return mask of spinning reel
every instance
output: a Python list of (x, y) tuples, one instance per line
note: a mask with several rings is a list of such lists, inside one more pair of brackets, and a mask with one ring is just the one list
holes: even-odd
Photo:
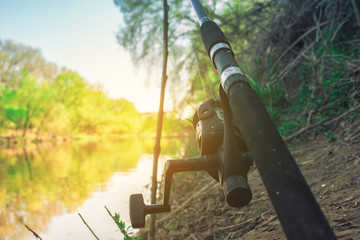
[(166, 161), (164, 169), (164, 186), (163, 203), (159, 204), (145, 205), (142, 194), (132, 194), (130, 197), (130, 215), (131, 223), (133, 228), (141, 228), (145, 226), (145, 216), (148, 214), (167, 212), (171, 211), (169, 203), (172, 175), (177, 172), (196, 171), (206, 171), (217, 181), (222, 185), (226, 201), (230, 206), (239, 208), (248, 204), (252, 197), (251, 191), (247, 181), (247, 174), (252, 161), (246, 145), (239, 129), (234, 126), (230, 108), (226, 98), (223, 103), (219, 100), (209, 99), (198, 108), (193, 118), (193, 125), (196, 130), (196, 135), (197, 143), (202, 157), (179, 159), (174, 159)]

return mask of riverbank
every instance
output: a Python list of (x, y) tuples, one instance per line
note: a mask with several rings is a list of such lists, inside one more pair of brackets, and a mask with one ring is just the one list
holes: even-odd
[[(132, 138), (145, 138), (143, 139), (155, 138), (155, 133), (135, 134), (106, 134), (102, 135), (96, 134), (91, 135), (87, 134), (60, 135), (50, 134), (46, 134), (40, 135), (34, 132), (29, 131), (24, 138), (21, 131), (10, 130), (0, 133), (0, 149), (7, 149), (12, 148), (12, 149), (25, 147), (31, 147), (35, 145), (42, 144), (46, 145), (50, 144), (53, 145), (57, 145), (66, 142), (77, 141), (75, 142), (84, 141), (89, 141), (112, 140), (120, 140)], [(166, 135), (162, 138), (185, 138), (188, 136), (188, 132), (184, 132), (179, 135)]]
[[(238, 209), (231, 208), (226, 204), (222, 190), (219, 184), (205, 173), (182, 173), (173, 178), (174, 191), (170, 197), (172, 212), (158, 215), (156, 235), (158, 239), (270, 239), (286, 239), (285, 235), (255, 165), (250, 171), (248, 176), (253, 195), (251, 203), (245, 207)], [(360, 126), (360, 120), (343, 119), (331, 125), (327, 130), (319, 134), (315, 131), (306, 133), (301, 142), (291, 144), (290, 149), (317, 201), (328, 220), (338, 239), (359, 239), (360, 233)], [(143, 239), (147, 239), (147, 228), (141, 230), (138, 234)]]

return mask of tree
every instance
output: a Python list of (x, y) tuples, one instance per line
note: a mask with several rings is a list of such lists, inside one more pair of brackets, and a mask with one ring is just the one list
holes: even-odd
[(49, 80), (55, 78), (59, 71), (59, 68), (53, 63), (47, 62), (43, 57), (40, 50), (22, 44), (16, 43), (10, 40), (0, 40), (0, 84), (6, 87), (15, 89), (19, 86), (23, 76), (22, 71), (26, 69), (26, 72), (32, 76), (36, 77), (41, 81), (45, 79)]
[(52, 106), (48, 100), (52, 97), (48, 92), (43, 90), (43, 85), (39, 83), (37, 78), (25, 74), (25, 75), (17, 90), (7, 90), (4, 99), (4, 109), (7, 120), (8, 120), (14, 124), (16, 129), (22, 128), (23, 134), (22, 132), (23, 137), (25, 136), (28, 128), (33, 127), (37, 125), (35, 119), (39, 119), (43, 115), (50, 111)]
[[(174, 0), (169, 2), (170, 9), (169, 16), (169, 80), (173, 87), (178, 87), (178, 83), (181, 79), (187, 83), (187, 93), (182, 101), (182, 105), (187, 105), (192, 102), (197, 106), (201, 102), (210, 97), (218, 97), (218, 90), (219, 78), (203, 46), (199, 31), (199, 25), (191, 6), (187, 1)], [(123, 16), (124, 22), (117, 34), (118, 43), (131, 53), (134, 63), (138, 65), (147, 65), (152, 69), (159, 66), (162, 46), (161, 47), (162, 27), (162, 9), (161, 2), (152, 0), (143, 1), (121, 0), (114, 0), (115, 5), (118, 6)], [(266, 9), (269, 1), (227, 0), (223, 1), (210, 0), (202, 2), (207, 13), (224, 31), (233, 45), (238, 58), (248, 60), (248, 58), (243, 56), (248, 46), (247, 42), (253, 40), (252, 36), (260, 30), (258, 26), (263, 22), (251, 18), (256, 12), (259, 16)]]
[(136, 134), (144, 132), (142, 127), (144, 123), (144, 117), (137, 111), (132, 102), (130, 102), (124, 98), (120, 99), (114, 100), (113, 109), (112, 128), (113, 132), (111, 133), (123, 134), (136, 133)]
[(2, 126), (6, 128), (10, 125), (10, 128), (12, 124), (16, 129), (20, 129), (23, 125), (23, 121), (25, 118), (26, 114), (26, 110), (18, 106), (16, 95), (15, 91), (9, 90), (10, 89), (5, 89), (6, 93), (4, 95), (2, 99), (2, 109), (1, 109), (3, 112), (2, 116), (4, 116), (3, 122)]
[[(138, 66), (141, 64), (149, 67), (149, 69), (160, 68), (162, 53), (162, 23), (163, 7), (161, 2), (151, 0), (143, 1), (121, 0), (114, 0), (115, 5), (118, 6), (124, 17), (125, 25), (122, 25), (117, 34), (118, 43), (130, 52), (134, 63)], [(191, 71), (190, 76), (197, 72), (197, 69), (193, 67), (195, 65), (192, 49), (189, 38), (193, 40), (193, 48), (202, 54), (207, 55), (199, 43), (201, 42), (198, 31), (193, 31), (198, 28), (196, 19), (190, 17), (191, 9), (189, 4), (183, 1), (174, 0), (169, 2), (169, 50), (169, 78), (170, 82), (180, 82), (180, 73), (184, 72), (186, 69)], [(208, 1), (207, 6), (215, 6), (217, 1)], [(207, 68), (203, 69), (200, 63), (200, 70), (203, 74)]]

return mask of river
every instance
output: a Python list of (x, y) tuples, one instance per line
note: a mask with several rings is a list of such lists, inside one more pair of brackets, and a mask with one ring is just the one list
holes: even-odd
[[(82, 221), (78, 214), (82, 215), (87, 223), (100, 239), (123, 239), (122, 235), (104, 207), (105, 205), (112, 213), (117, 212), (129, 227), (130, 223), (128, 211), (128, 203), (129, 195), (133, 193), (143, 193), (147, 203), (149, 203), (150, 191), (145, 186), (151, 182), (153, 139), (143, 139), (132, 138), (124, 140), (112, 140), (88, 142), (74, 142), (57, 145), (36, 145), (25, 148), (19, 147), (11, 149), (3, 149), (0, 153), (0, 240), (26, 240), (35, 239), (34, 235), (26, 229), (25, 224), (37, 233), (43, 240), (86, 239), (95, 239)], [(162, 167), (165, 160), (171, 157), (179, 157), (183, 150), (183, 142), (179, 139), (162, 139), (162, 153), (159, 165), (159, 180), (162, 173)]]

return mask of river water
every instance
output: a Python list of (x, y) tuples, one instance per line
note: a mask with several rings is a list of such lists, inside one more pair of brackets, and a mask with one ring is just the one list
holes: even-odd
[[(0, 153), (0, 240), (26, 240), (35, 239), (34, 235), (26, 229), (25, 224), (37, 233), (43, 240), (84, 239), (95, 239), (77, 214), (80, 213), (88, 224), (100, 239), (123, 239), (122, 235), (104, 207), (105, 205), (113, 214), (118, 212), (128, 227), (130, 223), (128, 209), (128, 203), (129, 195), (133, 193), (144, 193), (145, 202), (149, 203), (150, 195), (150, 190), (144, 186), (151, 182), (152, 166), (152, 151), (154, 143), (154, 139), (140, 139), (132, 138), (126, 140), (66, 143), (59, 145), (37, 145), (26, 148), (3, 149)], [(159, 174), (158, 179), (160, 179), (164, 162), (171, 157), (178, 157), (182, 154), (183, 142), (179, 139), (162, 139), (162, 156), (159, 163)]]

